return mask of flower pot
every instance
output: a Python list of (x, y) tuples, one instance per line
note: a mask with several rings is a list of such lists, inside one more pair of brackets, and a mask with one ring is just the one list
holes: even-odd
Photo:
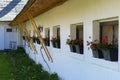
[(103, 55), (105, 60), (109, 60), (110, 61), (111, 60), (110, 55), (110, 50), (102, 50)]
[(84, 44), (80, 45), (80, 53), (83, 54), (83, 45)]
[(76, 53), (83, 54), (83, 46), (81, 45), (75, 45)]
[(71, 53), (72, 52), (76, 52), (75, 46), (73, 45), (69, 45)]
[(60, 48), (60, 42), (55, 42), (56, 48)]
[(53, 47), (56, 48), (56, 46), (55, 42), (52, 42)]
[(103, 58), (103, 55), (101, 50), (93, 49), (92, 48), (93, 57), (96, 58)]
[(112, 48), (114, 49), (106, 50), (102, 50), (103, 55), (105, 60), (114, 61), (118, 61), (118, 49), (116, 48)]
[(50, 42), (48, 41), (44, 41), (44, 42), (46, 46), (50, 46)]

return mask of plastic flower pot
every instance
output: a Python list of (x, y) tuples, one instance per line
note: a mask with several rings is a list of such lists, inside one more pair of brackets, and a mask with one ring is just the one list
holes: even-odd
[(56, 48), (60, 48), (60, 42), (55, 42)]
[(69, 45), (71, 53), (72, 52), (76, 52), (75, 46), (73, 45)]
[(93, 49), (92, 48), (93, 57), (96, 58), (103, 58), (103, 55), (101, 50)]
[(105, 60), (112, 61), (118, 61), (118, 48), (112, 48), (114, 49), (102, 50), (103, 55)]
[(79, 44), (75, 45), (76, 53), (83, 54), (83, 46), (81, 45), (77, 45)]
[(56, 48), (55, 42), (52, 42), (53, 47)]

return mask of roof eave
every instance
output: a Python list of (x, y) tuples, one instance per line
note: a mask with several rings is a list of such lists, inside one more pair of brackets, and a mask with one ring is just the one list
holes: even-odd
[[(16, 26), (16, 25), (25, 21), (29, 20), (29, 17), (28, 19), (27, 14), (31, 14), (34, 18), (35, 17), (53, 8), (62, 4), (66, 1), (68, 0), (29, 0), (28, 2), (22, 10), (15, 18), (10, 24), (10, 26)], [(46, 5), (47, 2), (48, 5)]]

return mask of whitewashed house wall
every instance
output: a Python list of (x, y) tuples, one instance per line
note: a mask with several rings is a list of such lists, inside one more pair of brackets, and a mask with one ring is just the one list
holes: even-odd
[[(17, 49), (17, 45), (19, 45), (18, 42), (18, 31), (17, 27), (13, 28), (9, 26), (9, 22), (0, 22), (0, 50), (9, 49), (14, 49), (12, 48)], [(7, 32), (7, 29), (12, 29), (12, 32)]]
[[(44, 69), (48, 70), (50, 72), (57, 72), (59, 76), (60, 76), (62, 80), (120, 80), (120, 55), (118, 56), (119, 58), (118, 62), (113, 62), (102, 59), (93, 58), (91, 50), (88, 50), (88, 46), (86, 45), (86, 41), (92, 41), (93, 37), (98, 38), (99, 33), (98, 35), (97, 31), (92, 31), (95, 30), (99, 30), (99, 28), (93, 27), (93, 23), (96, 20), (104, 20), (114, 19), (119, 21), (120, 24), (119, 16), (120, 18), (120, 0), (69, 0), (62, 5), (52, 9), (34, 18), (37, 24), (38, 25), (42, 25), (44, 29), (48, 27), (50, 28), (50, 38), (52, 38), (53, 34), (53, 27), (57, 25), (60, 25), (61, 35), (61, 48), (59, 49), (53, 48), (52, 45), (49, 47), (48, 48), (53, 58), (53, 63), (49, 62), (47, 58), (46, 57), (44, 50), (41, 51), (44, 53), (45, 58), (49, 65), (51, 69), (51, 70), (48, 69), (41, 56), (40, 47), (42, 46), (35, 43), (35, 45), (37, 49), (39, 54), (33, 54), (34, 52), (29, 49), (27, 45), (26, 47), (26, 51), (32, 59), (36, 61), (36, 63), (40, 63), (43, 65)], [(66, 40), (70, 34), (70, 25), (72, 24), (76, 24), (78, 23), (83, 23), (84, 41), (84, 53), (83, 55), (70, 52), (69, 46), (67, 45), (66, 44)], [(33, 29), (31, 23), (28, 21), (25, 23), (28, 30), (29, 31), (33, 31)], [(120, 37), (120, 28), (118, 28), (119, 30), (118, 37)], [(42, 36), (46, 35), (44, 33), (45, 30), (43, 30), (42, 35)], [(94, 25), (98, 25), (97, 23)], [(119, 49), (120, 51), (120, 47), (118, 47)], [(91, 37), (91, 39), (88, 38)], [(120, 42), (120, 40), (117, 41)], [(120, 43), (117, 44), (120, 45)]]
[(3, 23), (4, 22), (0, 23), (0, 50), (4, 50), (4, 28), (5, 24)]

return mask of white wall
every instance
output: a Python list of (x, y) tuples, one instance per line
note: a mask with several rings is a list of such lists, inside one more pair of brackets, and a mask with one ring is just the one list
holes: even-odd
[[(68, 0), (67, 2), (62, 5), (55, 8), (35, 18), (37, 25), (43, 25), (44, 29), (46, 27), (50, 27), (51, 38), (53, 34), (53, 27), (57, 25), (60, 25), (61, 33), (61, 49), (56, 49), (52, 47), (52, 45), (49, 47), (48, 48), (53, 58), (54, 62), (52, 63), (51, 63), (46, 59), (51, 69), (50, 73), (51, 72), (57, 72), (62, 79), (65, 80), (120, 80), (120, 61), (116, 62), (112, 62), (101, 59), (97, 59), (92, 57), (92, 53), (90, 49), (89, 51), (88, 48), (86, 44), (86, 41), (91, 41), (93, 37), (93, 21), (96, 20), (114, 17), (118, 17), (119, 20), (120, 12), (120, 0)], [(66, 45), (66, 40), (70, 34), (70, 24), (82, 23), (80, 22), (82, 22), (83, 23), (84, 37), (84, 55), (77, 54), (70, 52), (69, 47), (70, 46)], [(41, 63), (44, 67), (44, 69), (49, 70), (41, 57), (40, 49), (40, 45), (35, 44), (37, 49), (39, 53), (38, 55), (34, 55), (32, 50), (31, 52), (27, 46), (26, 45), (26, 50), (30, 57), (36, 61), (37, 63)], [(29, 21), (25, 23), (29, 32), (29, 30), (33, 30), (32, 26)], [(89, 39), (89, 37), (90, 35), (91, 39)], [(119, 32), (119, 36), (120, 38), (120, 34)], [(120, 46), (119, 49), (120, 51)], [(43, 52), (45, 55), (44, 51)]]
[(12, 32), (6, 32), (7, 27), (8, 28), (11, 28), (9, 25), (9, 22), (0, 22), (0, 50), (8, 49), (12, 49), (10, 47), (10, 43), (11, 41), (16, 42), (16, 44), (15, 48), (16, 50), (18, 43), (17, 45), (18, 41), (18, 32), (15, 30), (18, 28), (14, 27), (13, 29), (12, 27)]
[(0, 50), (4, 50), (4, 27), (5, 27), (4, 23), (0, 23)]
[[(17, 27), (10, 27), (6, 22), (6, 25), (4, 29), (4, 35), (5, 33), (4, 38), (5, 36), (4, 40), (5, 38), (5, 44), (4, 42), (5, 49), (17, 49), (18, 41), (18, 31)], [(6, 29), (12, 29), (12, 32), (7, 32)]]

